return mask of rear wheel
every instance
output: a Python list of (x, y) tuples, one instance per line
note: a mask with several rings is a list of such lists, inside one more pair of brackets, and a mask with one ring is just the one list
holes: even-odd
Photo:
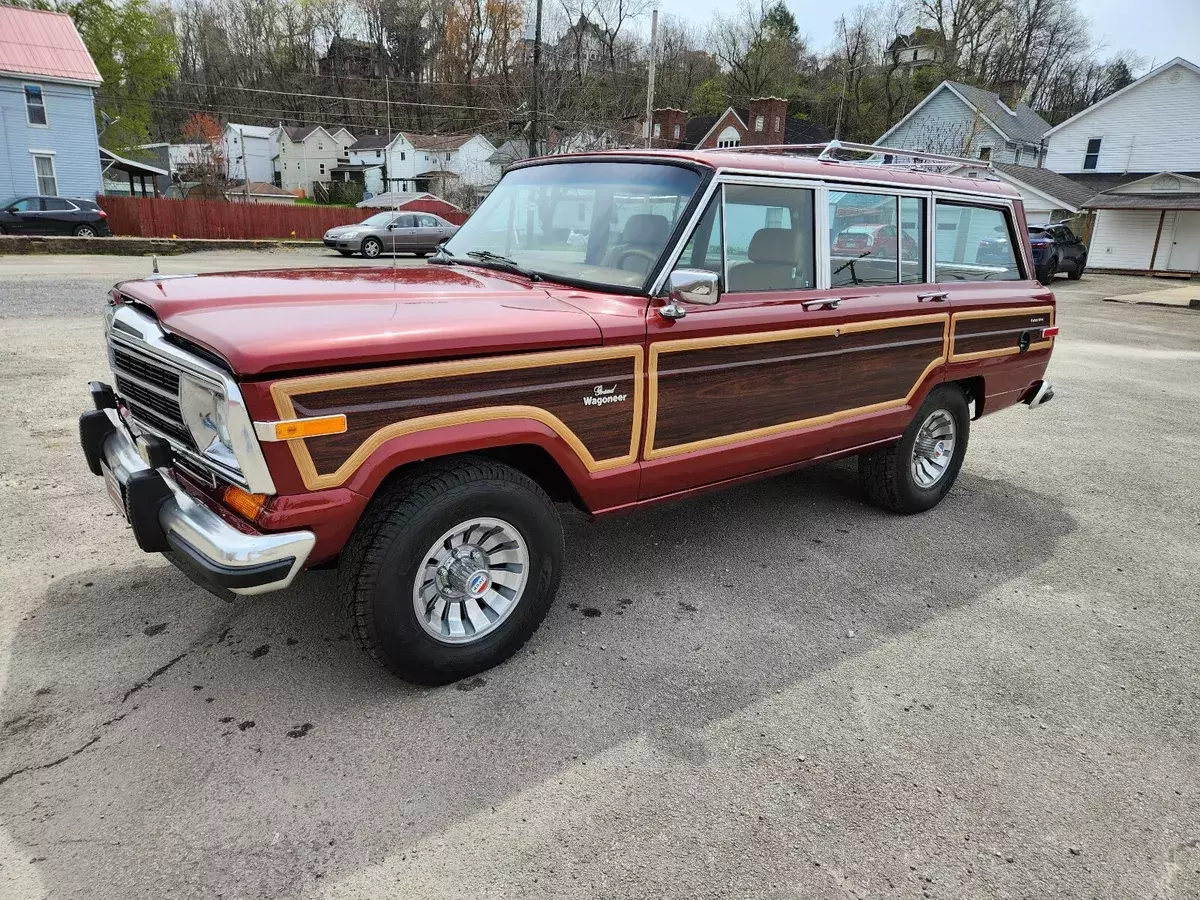
[(96, 236), (96, 230), (91, 225), (79, 225), (74, 228), (73, 235), (77, 237), (91, 238)]
[(1049, 285), (1052, 281), (1058, 269), (1058, 261), (1054, 258), (1050, 258), (1043, 266), (1036, 268), (1035, 275), (1038, 281), (1043, 285)]
[(377, 258), (381, 255), (383, 247), (382, 243), (378, 238), (372, 237), (365, 238), (361, 245), (361, 251), (364, 257), (371, 259)]
[(423, 468), (399, 480), (377, 496), (352, 537), (339, 565), (339, 585), (360, 644), (378, 663), (405, 680), (425, 684), (446, 684), (496, 665), (516, 652), (531, 636), (545, 617), (557, 589), (565, 550), (561, 522), (550, 498), (527, 476), (491, 459), (468, 456)]
[(1086, 265), (1086, 257), (1082, 257), (1075, 262), (1067, 276), (1071, 280), (1079, 280), (1083, 275)]
[(955, 385), (944, 385), (932, 390), (897, 443), (859, 455), (859, 477), (865, 493), (873, 504), (899, 513), (910, 514), (928, 510), (939, 503), (954, 483), (960, 470), (969, 439), (970, 415), (964, 393)]

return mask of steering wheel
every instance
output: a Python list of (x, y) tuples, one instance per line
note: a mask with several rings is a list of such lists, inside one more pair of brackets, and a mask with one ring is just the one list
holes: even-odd
[(657, 255), (652, 254), (648, 251), (636, 248), (627, 248), (618, 252), (615, 267), (626, 271), (637, 271), (626, 268), (624, 264), (626, 259), (632, 256), (633, 257), (644, 259), (647, 264), (644, 271), (648, 271), (653, 266), (657, 259)]

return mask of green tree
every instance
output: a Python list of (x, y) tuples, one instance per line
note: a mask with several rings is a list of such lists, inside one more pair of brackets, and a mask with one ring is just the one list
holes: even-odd
[(176, 39), (166, 8), (153, 5), (147, 0), (125, 0), (119, 3), (108, 0), (81, 0), (68, 9), (103, 79), (96, 98), (98, 125), (102, 112), (119, 121), (104, 128), (102, 141), (105, 146), (118, 151), (148, 141), (153, 114), (152, 97), (173, 81), (175, 70)]

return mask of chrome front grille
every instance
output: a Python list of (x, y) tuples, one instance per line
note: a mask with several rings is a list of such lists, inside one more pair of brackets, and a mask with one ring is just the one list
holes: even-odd
[(191, 434), (184, 422), (179, 400), (179, 373), (163, 362), (114, 343), (111, 348), (111, 361), (115, 377), (117, 394), (122, 398), (135, 422), (167, 438), (184, 449), (193, 452), (197, 450)]

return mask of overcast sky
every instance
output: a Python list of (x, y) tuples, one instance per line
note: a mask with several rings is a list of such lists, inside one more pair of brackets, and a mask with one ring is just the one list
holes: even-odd
[[(1200, 65), (1200, 3), (1195, 0), (1139, 0), (1135, 5), (1126, 0), (1077, 0), (1079, 8), (1090, 21), (1093, 35), (1105, 45), (1104, 57), (1121, 49), (1130, 49), (1142, 56), (1146, 67), (1153, 61), (1158, 65), (1176, 56), (1182, 56)], [(804, 3), (799, 0), (785, 0), (795, 16), (802, 33), (808, 37), (814, 49), (825, 51), (833, 41), (836, 18), (859, 4), (850, 0), (825, 0), (819, 3)], [(707, 24), (716, 8), (728, 14), (737, 8), (737, 0), (659, 0), (662, 12)], [(1134, 74), (1144, 74), (1146, 68)]]

